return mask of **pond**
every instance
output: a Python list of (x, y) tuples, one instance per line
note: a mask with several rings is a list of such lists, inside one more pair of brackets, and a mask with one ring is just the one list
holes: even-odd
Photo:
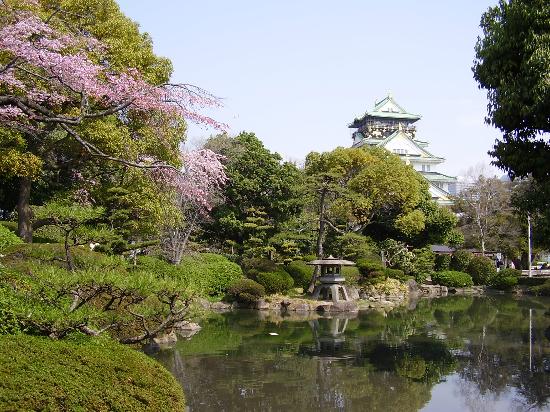
[(314, 314), (281, 316), (272, 312), (241, 311), (212, 315), (201, 321), (202, 330), (188, 340), (180, 340), (174, 348), (159, 351), (153, 355), (175, 375), (183, 387), (190, 411), (465, 411), (550, 411), (550, 300), (504, 296), (485, 297), (450, 297), (419, 301), (415, 307), (402, 307), (389, 312), (371, 311), (322, 318)]

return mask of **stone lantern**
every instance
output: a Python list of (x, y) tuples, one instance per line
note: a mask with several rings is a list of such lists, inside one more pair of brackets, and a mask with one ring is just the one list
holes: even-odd
[(345, 279), (341, 272), (342, 266), (354, 266), (355, 263), (347, 260), (343, 260), (335, 258), (332, 255), (325, 259), (318, 259), (307, 263), (308, 265), (319, 266), (321, 275), (319, 279), (320, 284), (315, 286), (313, 294), (313, 299), (331, 300), (335, 303), (342, 301), (350, 301), (346, 290), (344, 286)]

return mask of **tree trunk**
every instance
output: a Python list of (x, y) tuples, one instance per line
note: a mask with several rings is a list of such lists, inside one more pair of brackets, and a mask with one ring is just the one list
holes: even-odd
[(26, 243), (32, 243), (33, 230), (31, 221), (32, 217), (32, 211), (30, 207), (30, 202), (31, 180), (26, 177), (21, 177), (20, 182), (19, 193), (17, 206), (18, 218), (18, 234)]
[[(325, 214), (326, 204), (325, 206), (326, 191), (322, 191), (320, 199), (319, 224), (319, 228), (317, 242), (316, 247), (317, 255), (317, 259), (323, 259), (323, 243), (326, 230)], [(314, 271), (307, 291), (309, 294), (313, 293), (315, 287), (315, 283), (317, 278), (319, 274), (319, 266), (315, 266), (315, 270)]]

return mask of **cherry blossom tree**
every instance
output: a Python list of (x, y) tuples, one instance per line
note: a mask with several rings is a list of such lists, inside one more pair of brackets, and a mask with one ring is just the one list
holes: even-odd
[[(168, 125), (181, 123), (182, 119), (223, 130), (227, 126), (201, 113), (204, 108), (220, 106), (219, 99), (200, 88), (192, 85), (171, 83), (153, 84), (145, 80), (138, 70), (130, 67), (123, 71), (114, 71), (107, 57), (106, 46), (90, 34), (56, 22), (63, 11), (58, 8), (45, 19), (39, 11), (39, 3), (33, 0), (20, 0), (16, 2), (0, 1), (0, 121), (3, 128), (19, 134), (27, 143), (25, 153), (19, 153), (20, 160), (33, 164), (32, 172), (15, 174), (21, 181), (18, 206), (20, 236), (28, 241), (32, 240), (31, 212), (29, 203), (31, 182), (40, 166), (41, 144), (47, 135), (60, 130), (71, 140), (77, 143), (89, 157), (117, 162), (126, 166), (164, 171), (151, 176), (167, 178), (187, 201), (194, 195), (199, 204), (206, 202), (208, 194), (189, 180), (217, 176), (208, 174), (212, 164), (212, 158), (206, 155), (184, 155), (181, 160), (190, 162), (181, 174), (180, 164), (171, 164), (149, 153), (115, 154), (88, 138), (82, 130), (98, 119), (113, 117), (122, 125), (136, 118), (155, 130), (156, 137), (162, 145)], [(139, 133), (133, 131), (131, 138), (138, 141)], [(17, 152), (11, 151), (12, 156), (17, 156)], [(206, 162), (200, 165), (198, 160)]]
[[(190, 236), (200, 223), (208, 217), (208, 213), (221, 198), (221, 190), (227, 179), (222, 162), (223, 156), (219, 155), (208, 149), (202, 149), (183, 153), (184, 172), (182, 177), (177, 173), (175, 180), (177, 187), (175, 198), (176, 206), (182, 211), (182, 220), (175, 224), (171, 224), (166, 227), (162, 246), (168, 260), (175, 264), (179, 264), (185, 251)], [(174, 172), (171, 168), (158, 171), (166, 175), (164, 179), (169, 182), (173, 179)]]

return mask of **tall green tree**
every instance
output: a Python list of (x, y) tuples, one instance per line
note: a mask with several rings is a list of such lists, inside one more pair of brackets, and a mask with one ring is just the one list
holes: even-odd
[(261, 220), (270, 224), (261, 224), (262, 244), (281, 229), (285, 222), (299, 213), (302, 203), (302, 195), (300, 191), (301, 172), (294, 164), (282, 161), (281, 156), (268, 150), (254, 133), (243, 132), (234, 138), (225, 134), (212, 137), (206, 142), (205, 147), (225, 157), (223, 161), (228, 181), (222, 191), (224, 203), (212, 209), (212, 221), (205, 225), (205, 238), (221, 245), (242, 247), (244, 242), (257, 237), (252, 234), (254, 230), (259, 231), (257, 222), (251, 222), (251, 210), (261, 214)]
[(550, 130), (550, 85), (548, 78), (550, 71), (550, 3), (546, 0), (500, 0), (497, 6), (489, 8), (483, 15), (481, 21), (482, 36), (478, 38), (475, 50), (476, 54), (473, 71), (480, 88), (485, 89), (489, 100), (487, 122), (502, 130), (503, 136), (495, 145), (491, 153), (496, 159), (494, 163), (508, 172), (511, 177), (524, 177), (531, 175), (541, 181), (550, 177), (550, 145), (548, 137)]

